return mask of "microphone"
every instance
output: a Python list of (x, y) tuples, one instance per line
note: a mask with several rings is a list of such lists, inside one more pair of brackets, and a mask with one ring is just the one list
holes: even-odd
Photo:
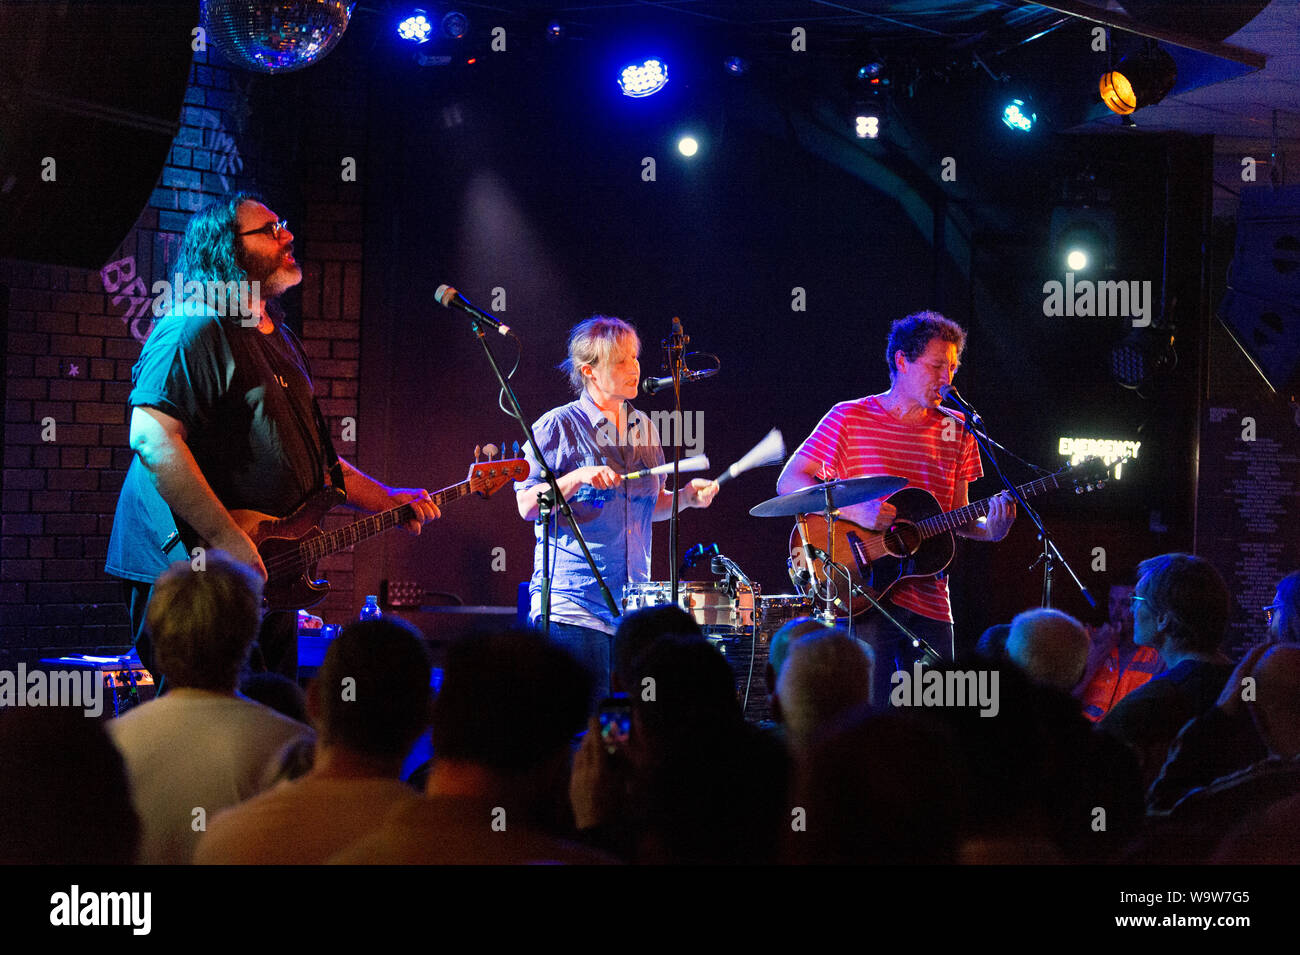
[(476, 307), (466, 299), (454, 287), (444, 284), (439, 286), (435, 293), (436, 300), (444, 307), (461, 310), (494, 329), (501, 335), (510, 334), (510, 327), (502, 323)]
[(966, 414), (969, 423), (982, 424), (980, 416), (971, 405), (962, 398), (956, 388), (951, 385), (944, 385), (940, 387), (939, 392), (943, 399), (951, 402)]
[[(651, 395), (664, 388), (672, 386), (673, 378), (669, 377), (647, 378), (642, 381), (641, 386), (644, 394)], [(680, 379), (682, 383), (704, 379), (714, 376), (719, 372), (718, 367), (696, 371), (687, 371), (683, 373)]]
[(743, 585), (749, 587), (753, 586), (751, 581), (734, 561), (720, 553), (714, 555), (711, 562), (711, 571), (716, 574), (724, 574), (736, 580)]

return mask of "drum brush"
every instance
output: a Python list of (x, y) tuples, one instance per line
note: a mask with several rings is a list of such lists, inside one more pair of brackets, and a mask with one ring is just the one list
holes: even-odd
[[(707, 456), (700, 454), (682, 460), (678, 466), (679, 472), (684, 473), (690, 473), (708, 470), (710, 465)], [(674, 467), (672, 462), (646, 469), (638, 470), (622, 475), (625, 480), (629, 480), (673, 473)]]
[(782, 463), (786, 453), (786, 449), (781, 432), (777, 429), (773, 429), (748, 452), (721, 475), (715, 479), (719, 485), (751, 469)]

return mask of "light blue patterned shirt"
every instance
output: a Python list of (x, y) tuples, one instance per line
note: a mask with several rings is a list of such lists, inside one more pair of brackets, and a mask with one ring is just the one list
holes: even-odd
[[(625, 583), (650, 580), (653, 512), (666, 479), (661, 476), (629, 480), (615, 489), (599, 490), (583, 484), (569, 496), (575, 518), (609, 589), (620, 607)], [(657, 431), (649, 417), (624, 403), (627, 420), (626, 435), (621, 441), (614, 426), (585, 391), (577, 400), (545, 413), (533, 427), (537, 443), (558, 477), (587, 465), (606, 465), (621, 473), (657, 466), (666, 462)], [(557, 508), (555, 515), (558, 531), (552, 541), (552, 621), (580, 625), (612, 634), (616, 626), (569, 526)], [(530, 618), (535, 621), (541, 614), (542, 534), (538, 525), (530, 594)], [(525, 455), (530, 465), (529, 478), (514, 485), (517, 492), (543, 483), (539, 465), (529, 448)]]

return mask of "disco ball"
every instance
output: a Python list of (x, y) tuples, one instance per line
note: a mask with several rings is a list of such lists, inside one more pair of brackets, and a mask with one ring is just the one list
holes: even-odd
[(235, 64), (252, 71), (268, 73), (292, 72), (309, 66), (325, 56), (339, 41), (348, 25), (355, 3), (341, 0), (203, 0), (203, 18), (209, 40), (217, 46), (223, 56)]

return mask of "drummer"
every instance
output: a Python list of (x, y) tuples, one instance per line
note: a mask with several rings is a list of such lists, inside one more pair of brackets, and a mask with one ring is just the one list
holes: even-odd
[[(627, 404), (638, 394), (640, 340), (632, 326), (618, 318), (597, 315), (576, 325), (568, 337), (568, 358), (560, 365), (577, 399), (543, 414), (533, 428), (537, 443), (557, 475), (561, 493), (571, 502), (574, 515), (597, 566), (616, 602), (621, 601), (624, 584), (650, 580), (652, 523), (670, 517), (674, 498), (661, 475), (623, 481), (622, 474), (663, 464), (666, 460), (656, 428), (648, 416)], [(576, 657), (594, 677), (593, 706), (609, 693), (613, 635), (617, 621), (607, 606), (565, 518), (557, 510), (550, 565), (552, 575), (550, 637)], [(526, 520), (537, 521), (539, 493), (547, 488), (530, 448), (528, 479), (515, 484), (519, 514)], [(677, 492), (679, 509), (710, 506), (719, 488), (716, 482), (694, 478)], [(530, 586), (530, 622), (540, 628), (543, 530), (537, 525), (534, 570)]]

